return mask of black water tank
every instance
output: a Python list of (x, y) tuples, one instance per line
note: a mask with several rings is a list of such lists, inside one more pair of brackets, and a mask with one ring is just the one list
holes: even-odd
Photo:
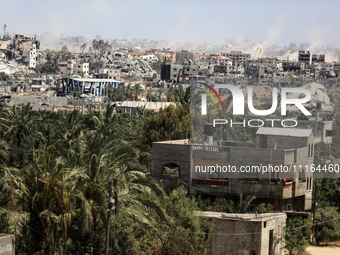
[(214, 128), (212, 123), (205, 123), (204, 126), (204, 134), (208, 136), (213, 136), (214, 134)]
[(321, 102), (317, 102), (316, 107), (317, 110), (321, 110), (322, 103)]
[(225, 142), (225, 146), (236, 146), (236, 141), (232, 140), (228, 140)]

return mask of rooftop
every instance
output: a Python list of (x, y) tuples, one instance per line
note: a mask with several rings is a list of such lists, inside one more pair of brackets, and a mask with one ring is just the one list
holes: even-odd
[(229, 213), (213, 212), (205, 211), (207, 212), (200, 211), (195, 212), (196, 216), (201, 216), (209, 218), (223, 219), (230, 220), (251, 221), (262, 221), (271, 219), (279, 217), (286, 217), (286, 213), (257, 213), (259, 214), (251, 213)]
[(273, 218), (282, 217), (286, 217), (286, 213), (264, 213), (260, 214), (250, 213), (245, 214), (229, 213), (214, 212), (208, 211), (198, 211), (194, 213), (198, 216), (201, 216), (211, 218), (224, 219), (228, 220), (249, 221), (260, 221), (268, 220)]
[(273, 135), (280, 136), (299, 137), (309, 137), (312, 132), (312, 129), (306, 129), (288, 128), (275, 128), (261, 127), (257, 130), (256, 134), (259, 135)]
[(154, 142), (157, 143), (172, 144), (186, 145), (190, 144), (189, 140), (187, 139), (184, 139), (180, 140), (174, 140), (166, 141)]

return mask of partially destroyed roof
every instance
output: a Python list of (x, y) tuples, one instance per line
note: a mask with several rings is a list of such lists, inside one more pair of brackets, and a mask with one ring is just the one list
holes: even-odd
[(300, 137), (309, 137), (312, 132), (312, 129), (306, 129), (288, 128), (275, 128), (265, 127), (261, 127), (257, 130), (256, 134), (259, 135), (272, 135), (281, 136)]

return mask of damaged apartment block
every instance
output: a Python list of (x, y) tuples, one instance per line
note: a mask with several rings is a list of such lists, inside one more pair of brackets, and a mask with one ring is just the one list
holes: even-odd
[(14, 60), (27, 66), (32, 69), (36, 68), (37, 59), (38, 55), (37, 51), (40, 49), (40, 43), (35, 37), (33, 38), (26, 36), (17, 34), (12, 37), (6, 37), (0, 38), (0, 49), (6, 56), (8, 60)]

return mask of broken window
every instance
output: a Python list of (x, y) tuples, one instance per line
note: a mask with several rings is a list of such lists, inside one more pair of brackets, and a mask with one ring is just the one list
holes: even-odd
[(175, 163), (168, 163), (164, 165), (163, 164), (162, 171), (162, 178), (169, 179), (174, 179), (179, 178), (180, 172), (180, 167)]

